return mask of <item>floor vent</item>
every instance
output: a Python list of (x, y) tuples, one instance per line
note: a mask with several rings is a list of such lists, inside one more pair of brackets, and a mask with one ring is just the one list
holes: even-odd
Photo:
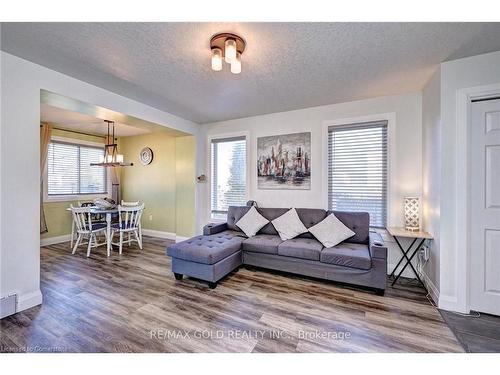
[(0, 300), (0, 319), (16, 313), (17, 294), (13, 294), (6, 297), (2, 297)]

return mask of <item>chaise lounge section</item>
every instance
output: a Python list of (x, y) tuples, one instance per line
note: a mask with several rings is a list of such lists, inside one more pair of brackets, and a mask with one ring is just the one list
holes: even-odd
[[(346, 226), (356, 234), (335, 246), (326, 249), (311, 233), (305, 233), (295, 238), (283, 241), (271, 222), (264, 226), (255, 236), (247, 238), (236, 224), (251, 207), (232, 207), (228, 209), (227, 222), (218, 224), (209, 224), (204, 227), (204, 234), (167, 247), (167, 253), (172, 259), (172, 270), (179, 281), (184, 275), (207, 281), (211, 289), (215, 288), (219, 280), (242, 265), (248, 265), (349, 284), (371, 289), (383, 296), (386, 286), (387, 264), (387, 250), (379, 233), (369, 232), (369, 214), (364, 212), (348, 212), (301, 208), (297, 209), (298, 216), (307, 229), (320, 222), (332, 212)], [(274, 220), (289, 210), (285, 208), (257, 208), (258, 212), (270, 221)]]

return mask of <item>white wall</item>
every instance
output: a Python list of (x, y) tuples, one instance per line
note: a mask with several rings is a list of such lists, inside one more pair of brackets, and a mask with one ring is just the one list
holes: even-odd
[(468, 260), (458, 256), (457, 246), (467, 246), (461, 240), (457, 241), (457, 237), (462, 239), (462, 234), (467, 232), (466, 220), (457, 209), (467, 197), (463, 195), (465, 187), (459, 177), (461, 170), (466, 168), (462, 165), (457, 165), (457, 161), (462, 159), (467, 146), (463, 144), (458, 144), (457, 140), (460, 135), (458, 131), (457, 120), (458, 91), (465, 88), (496, 84), (500, 83), (500, 52), (495, 52), (443, 63), (441, 67), (441, 111), (442, 133), (441, 201), (440, 248), (440, 307), (451, 310), (466, 312), (468, 284), (467, 286), (463, 264), (467, 265)]
[[(399, 226), (403, 225), (403, 197), (407, 195), (421, 195), (422, 177), (422, 163), (421, 92), (403, 95), (382, 97), (365, 100), (317, 107), (214, 123), (203, 125), (202, 129), (206, 133), (206, 137), (214, 135), (248, 131), (250, 135), (249, 184), (249, 198), (257, 201), (261, 207), (302, 207), (325, 208), (326, 202), (327, 187), (324, 181), (326, 170), (323, 160), (323, 155), (326, 139), (323, 134), (325, 123), (337, 120), (383, 114), (390, 114), (394, 116), (395, 124), (389, 137), (393, 139), (393, 151), (389, 161), (392, 172), (392, 192), (390, 198), (389, 224)], [(257, 138), (263, 136), (300, 132), (311, 131), (312, 143), (311, 164), (312, 168), (311, 189), (306, 191), (288, 190), (273, 191), (257, 189), (256, 168), (256, 158)], [(208, 182), (204, 187), (203, 201), (205, 221), (209, 221), (209, 208), (208, 199), (210, 186)], [(400, 255), (394, 243), (390, 242), (389, 267), (399, 259)], [(209, 175), (206, 167), (204, 173)], [(205, 154), (208, 156), (205, 143)]]
[(441, 72), (439, 67), (424, 88), (422, 98), (422, 188), (422, 223), (423, 229), (432, 234), (434, 239), (428, 242), (430, 249), (430, 258), (424, 270), (427, 280), (428, 287), (437, 303), (439, 296), (440, 238), (440, 234), (439, 227), (440, 223), (441, 173), (441, 131)]
[(39, 132), (40, 110), (40, 90), (44, 89), (59, 94), (149, 121), (160, 124), (198, 136), (199, 125), (175, 116), (40, 66), (6, 53), (2, 52), (1, 79), (1, 150), (0, 161), (2, 188), (0, 197), (1, 243), (1, 257), (0, 296), (16, 292), (19, 296), (19, 311), (41, 303), (40, 284), (39, 189), (40, 174), (39, 169)]

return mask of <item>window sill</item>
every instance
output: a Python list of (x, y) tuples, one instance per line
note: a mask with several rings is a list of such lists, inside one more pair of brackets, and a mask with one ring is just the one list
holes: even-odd
[(87, 201), (92, 200), (98, 198), (106, 198), (110, 196), (106, 193), (107, 194), (99, 194), (77, 195), (66, 195), (48, 196), (44, 197), (44, 203), (63, 202)]

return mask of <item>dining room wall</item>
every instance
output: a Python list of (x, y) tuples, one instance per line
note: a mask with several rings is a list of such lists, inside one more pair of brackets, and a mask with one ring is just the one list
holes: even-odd
[[(135, 164), (131, 167), (122, 167), (121, 172), (121, 185), (122, 199), (126, 201), (139, 201), (145, 203), (145, 208), (142, 218), (142, 229), (168, 233), (175, 236), (176, 228), (176, 206), (175, 197), (176, 189), (175, 166), (175, 137), (159, 132), (154, 133), (137, 136), (124, 137), (120, 138), (120, 151), (124, 156), (125, 161)], [(139, 153), (145, 147), (151, 148), (154, 156), (152, 162), (148, 165), (142, 165), (139, 158)]]

